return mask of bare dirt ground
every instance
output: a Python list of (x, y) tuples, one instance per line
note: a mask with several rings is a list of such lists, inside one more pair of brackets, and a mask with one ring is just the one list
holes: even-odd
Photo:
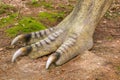
[[(35, 60), (33, 60), (26, 56), (21, 57), (18, 59), (17, 59), (16, 63), (11, 63), (11, 58), (13, 54), (16, 50), (17, 48), (14, 49), (9, 47), (11, 39), (5, 36), (4, 29), (6, 29), (8, 28), (0, 29), (0, 80), (120, 80), (120, 15), (119, 17), (111, 19), (103, 18), (97, 27), (94, 36), (94, 45), (90, 52), (86, 51), (86, 52), (78, 56), (67, 63), (61, 66), (53, 66), (48, 70), (45, 69), (45, 66), (48, 56), (43, 57)], [(118, 10), (114, 10), (116, 11), (120, 11), (120, 7)], [(3, 0), (7, 3), (8, 0)], [(15, 0), (16, 2), (18, 1), (16, 0)], [(15, 2), (11, 3), (14, 4), (14, 3)]]

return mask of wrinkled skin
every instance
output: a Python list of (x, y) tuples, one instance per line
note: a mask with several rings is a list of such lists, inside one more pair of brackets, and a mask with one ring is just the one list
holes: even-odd
[(92, 48), (93, 44), (93, 38), (92, 38), (95, 28), (100, 20), (103, 16), (109, 7), (112, 2), (112, 0), (79, 0), (72, 12), (59, 24), (56, 27), (36, 32), (31, 32), (33, 33), (19, 35), (12, 41), (11, 45), (15, 45), (17, 42), (21, 41), (24, 43), (26, 43), (26, 46), (21, 48), (14, 53), (12, 60), (13, 63), (16, 59), (18, 57), (21, 55), (25, 55), (26, 54), (30, 56), (32, 58), (36, 58), (41, 57), (45, 55), (51, 54), (48, 59), (46, 65), (46, 69), (48, 69), (49, 68), (51, 64), (61, 65), (78, 55)]

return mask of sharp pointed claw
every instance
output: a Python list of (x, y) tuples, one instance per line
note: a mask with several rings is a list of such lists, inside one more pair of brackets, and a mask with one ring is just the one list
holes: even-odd
[(25, 47), (21, 48), (15, 52), (12, 58), (12, 62), (15, 62), (16, 58), (24, 54), (29, 53), (31, 52), (32, 48), (30, 47)]
[(23, 54), (24, 51), (22, 47), (21, 49), (17, 50), (14, 54), (12, 58), (12, 62), (14, 62), (18, 56), (19, 57), (22, 53)]
[(48, 69), (52, 63), (56, 62), (59, 57), (59, 54), (52, 54), (48, 59), (46, 65), (46, 69)]
[(13, 39), (13, 42), (12, 40), (11, 45), (14, 45), (19, 41), (29, 42), (31, 38), (31, 34), (26, 34), (24, 35), (19, 35)]
[(47, 61), (46, 66), (46, 68), (47, 70), (50, 66), (55, 60), (54, 56), (50, 56)]
[(11, 45), (14, 45), (15, 44), (25, 36), (22, 35), (18, 35), (20, 36), (15, 37), (11, 43)]

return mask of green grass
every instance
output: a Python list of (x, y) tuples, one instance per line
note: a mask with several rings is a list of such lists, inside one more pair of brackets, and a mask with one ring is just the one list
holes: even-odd
[(12, 37), (13, 37), (20, 33), (27, 33), (31, 32), (45, 29), (46, 27), (41, 23), (32, 18), (26, 17), (25, 17), (19, 21), (18, 25), (17, 25), (6, 30), (7, 35), (11, 36)]
[(5, 4), (1, 2), (0, 3), (0, 14), (8, 13), (6, 14), (12, 13), (9, 11), (15, 11), (16, 10), (15, 7), (14, 7), (10, 5)]
[(15, 20), (17, 16), (17, 13), (13, 13), (15, 14), (8, 15), (7, 17), (0, 19), (0, 28), (7, 26), (14, 23), (16, 20)]
[(58, 12), (60, 13), (56, 12), (58, 13), (52, 12), (47, 13), (49, 12), (40, 12), (39, 15), (39, 20), (42, 21), (47, 21), (51, 23), (53, 23), (59, 20), (59, 19), (63, 19), (64, 17), (64, 12)]

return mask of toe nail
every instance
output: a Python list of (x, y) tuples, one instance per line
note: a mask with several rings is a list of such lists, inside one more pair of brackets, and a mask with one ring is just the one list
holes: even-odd
[(17, 41), (19, 41), (23, 36), (24, 35), (20, 35), (16, 37), (12, 40), (11, 45), (13, 45), (17, 43)]
[(15, 62), (16, 58), (25, 53), (25, 49), (27, 48), (21, 48), (15, 52), (12, 58), (12, 62)]
[(57, 56), (55, 55), (51, 55), (48, 59), (46, 65), (46, 69), (48, 69), (52, 63), (53, 63), (57, 60)]

